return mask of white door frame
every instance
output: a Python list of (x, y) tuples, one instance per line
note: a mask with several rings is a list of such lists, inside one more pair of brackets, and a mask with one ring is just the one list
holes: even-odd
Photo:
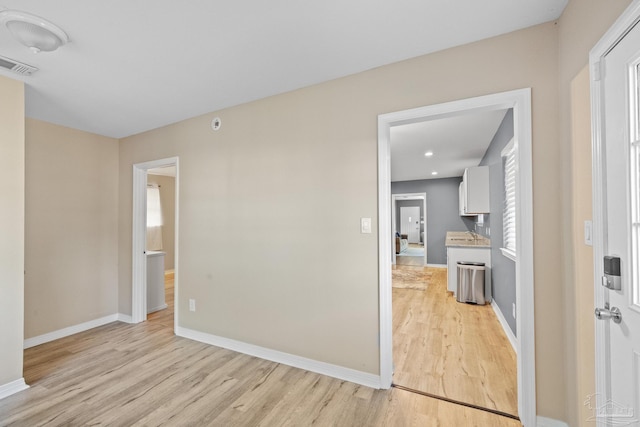
[(391, 237), (390, 144), (390, 127), (399, 125), (447, 117), (458, 114), (500, 109), (514, 108), (514, 136), (518, 144), (518, 154), (519, 170), (517, 180), (516, 211), (517, 225), (516, 298), (518, 397), (518, 410), (521, 421), (527, 427), (536, 425), (535, 343), (534, 322), (534, 286), (533, 241), (531, 105), (531, 88), (512, 91), (385, 114), (378, 116), (378, 206), (379, 269), (380, 369), (381, 388), (389, 388), (392, 383), (393, 368), (391, 274)]
[[(591, 91), (592, 152), (593, 236), (594, 274), (594, 299), (595, 307), (604, 307), (605, 299), (605, 290), (600, 281), (604, 273), (602, 259), (607, 252), (605, 235), (606, 225), (606, 177), (604, 137), (605, 133), (604, 120), (604, 82), (601, 78), (604, 70), (604, 58), (618, 43), (640, 20), (640, 1), (635, 0), (623, 13), (590, 52), (589, 62), (592, 79), (590, 87)], [(607, 322), (595, 322), (595, 365), (596, 403), (597, 407), (602, 407), (610, 398), (610, 382), (607, 352), (608, 348)], [(598, 418), (597, 426), (605, 426), (607, 421), (603, 418)]]
[(146, 212), (147, 190), (147, 171), (151, 169), (172, 166), (176, 166), (175, 189), (175, 232), (174, 277), (174, 331), (176, 330), (178, 319), (178, 301), (179, 262), (178, 239), (179, 229), (179, 157), (168, 158), (140, 163), (133, 165), (133, 202), (132, 227), (132, 323), (137, 323), (145, 321), (147, 317), (146, 284)]
[[(426, 193), (401, 193), (392, 195), (392, 210), (391, 214), (392, 220), (392, 236), (395, 236), (397, 231), (396, 222), (396, 204), (398, 199), (407, 200), (423, 200), (424, 226), (424, 266), (427, 266), (427, 247), (426, 243), (427, 237), (427, 210)], [(391, 243), (393, 248), (392, 253), (392, 264), (396, 264), (396, 257), (394, 239), (396, 237), (392, 237)]]

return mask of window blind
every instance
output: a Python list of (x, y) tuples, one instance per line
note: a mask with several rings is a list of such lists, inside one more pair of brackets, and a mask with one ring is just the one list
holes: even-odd
[(503, 211), (503, 248), (514, 257), (516, 253), (516, 198), (517, 160), (517, 146), (512, 139), (502, 152), (503, 167), (504, 175), (504, 185), (505, 195)]
[(162, 225), (162, 217), (160, 199), (160, 193), (158, 187), (147, 187), (147, 227), (157, 227)]

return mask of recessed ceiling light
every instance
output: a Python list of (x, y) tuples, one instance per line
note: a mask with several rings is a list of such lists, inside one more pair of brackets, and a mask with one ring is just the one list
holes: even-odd
[(434, 171), (430, 174), (434, 176), (439, 174), (438, 173), (437, 171), (436, 171)]
[(432, 151), (428, 151), (423, 154), (427, 157), (429, 157), (433, 156), (433, 152)]

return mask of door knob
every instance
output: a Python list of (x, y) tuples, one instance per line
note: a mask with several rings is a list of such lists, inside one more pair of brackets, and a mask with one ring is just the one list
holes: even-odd
[(604, 308), (595, 308), (595, 317), (599, 320), (613, 319), (614, 323), (618, 324), (621, 323), (622, 315), (620, 311), (617, 307), (612, 307), (610, 310), (607, 303)]

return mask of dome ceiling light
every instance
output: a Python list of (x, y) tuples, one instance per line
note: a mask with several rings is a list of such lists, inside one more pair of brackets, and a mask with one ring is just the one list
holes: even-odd
[(11, 33), (15, 39), (35, 53), (43, 51), (48, 52), (54, 51), (61, 46), (69, 42), (69, 39), (66, 33), (56, 25), (40, 17), (24, 12), (12, 10), (2, 10), (0, 13), (0, 21)]

